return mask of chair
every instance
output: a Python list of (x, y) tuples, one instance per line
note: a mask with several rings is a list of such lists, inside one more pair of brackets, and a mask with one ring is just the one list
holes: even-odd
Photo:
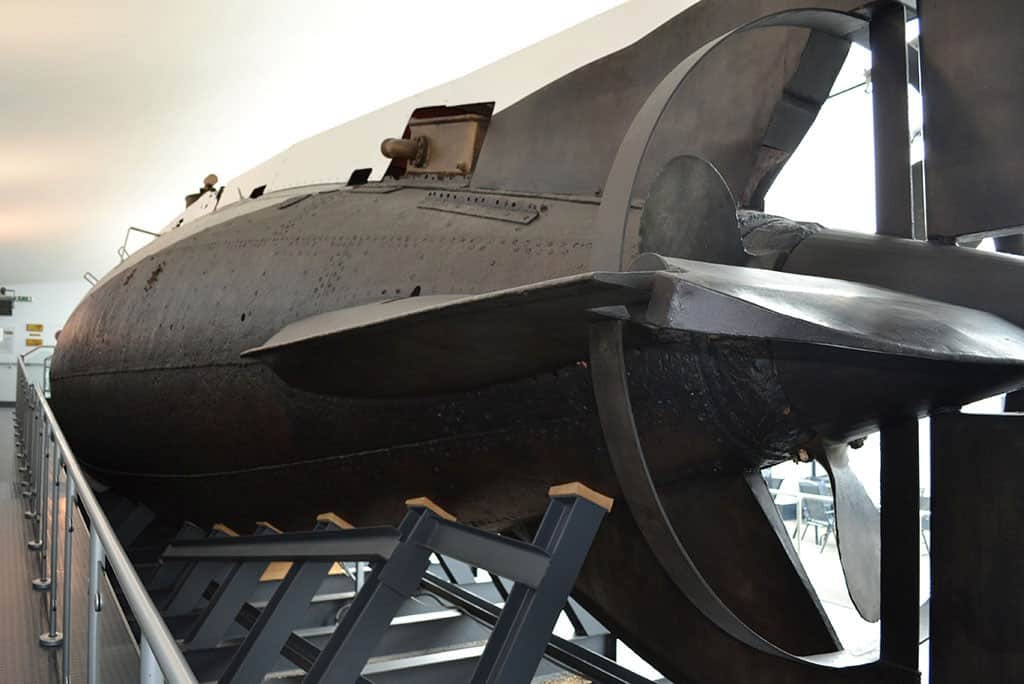
[[(815, 541), (819, 548), (819, 553), (823, 551), (827, 543), (829, 536), (835, 533), (835, 517), (833, 503), (815, 499), (803, 499), (803, 517), (804, 529), (801, 535), (801, 541), (806, 534), (808, 527), (814, 527)], [(831, 495), (831, 490), (824, 482), (812, 480), (803, 480), (799, 482), (800, 493), (824, 496)], [(820, 538), (819, 533), (820, 528), (824, 528), (824, 536)]]
[(930, 496), (924, 496), (923, 493), (920, 497), (920, 534), (926, 550), (925, 553), (930, 555), (930, 543), (928, 538), (925, 534), (926, 529), (930, 533)]

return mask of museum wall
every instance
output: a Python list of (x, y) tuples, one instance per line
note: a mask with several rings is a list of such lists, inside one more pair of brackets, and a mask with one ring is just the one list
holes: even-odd
[[(17, 356), (23, 354), (38, 344), (45, 346), (55, 344), (55, 336), (89, 288), (89, 284), (81, 279), (65, 281), (22, 283), (0, 283), (4, 287), (17, 298), (31, 297), (31, 301), (14, 301), (11, 316), (0, 315), (0, 328), (3, 332), (0, 338), (0, 402), (13, 402), (15, 398)], [(44, 360), (52, 351), (44, 348), (28, 357), (29, 369), (35, 380), (41, 380)], [(39, 332), (30, 327), (43, 326)]]

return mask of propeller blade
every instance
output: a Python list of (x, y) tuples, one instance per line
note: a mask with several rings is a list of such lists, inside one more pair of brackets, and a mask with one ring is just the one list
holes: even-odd
[(854, 605), (865, 620), (876, 623), (880, 617), (880, 514), (865, 490), (864, 485), (849, 466), (849, 447), (845, 444), (826, 444), (819, 458), (829, 472), (832, 484), (837, 545), (849, 595)]

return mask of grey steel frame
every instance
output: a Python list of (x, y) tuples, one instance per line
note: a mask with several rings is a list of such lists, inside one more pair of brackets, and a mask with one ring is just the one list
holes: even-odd
[[(514, 684), (531, 680), (545, 652), (550, 650), (551, 632), (607, 510), (577, 494), (554, 494), (532, 544), (484, 532), (440, 517), (433, 510), (413, 504), (398, 528), (382, 527), (199, 539), (172, 543), (163, 554), (164, 561), (196, 563), (193, 573), (204, 586), (225, 562), (234, 562), (236, 571), (256, 562), (291, 561), (292, 567), (254, 623), (219, 680), (222, 684), (257, 681), (266, 675), (284, 647), (300, 648), (309, 665), (303, 681), (366, 684), (361, 673), (400, 607), (422, 584), (430, 591), (447, 589), (445, 585), (426, 576), (432, 554), (447, 557), (507, 578), (514, 583), (503, 609), (474, 607), (470, 613), (494, 627), (471, 679), (474, 684)], [(292, 632), (334, 560), (370, 562), (374, 567), (322, 650), (301, 642)], [(237, 613), (256, 576), (245, 578), (234, 572), (222, 581), (191, 635), (205, 634), (207, 643), (219, 641), (226, 625)], [(602, 676), (598, 681), (611, 683), (645, 681), (620, 675), (624, 670), (595, 654), (586, 655), (557, 639), (556, 663)], [(207, 623), (216, 623), (216, 629), (206, 629)], [(194, 608), (194, 600), (181, 607)], [(241, 581), (241, 591), (231, 591)]]
[[(138, 623), (140, 631), (140, 681), (176, 684), (196, 684), (196, 679), (162, 618), (150, 598), (91, 489), (41, 389), (29, 381), (24, 357), (19, 357), (16, 394), (15, 443), (20, 463), (23, 492), (28, 501), (26, 515), (35, 525), (36, 537), (28, 546), (40, 554), (41, 576), (33, 582), (35, 590), (50, 592), (47, 631), (40, 636), (40, 645), (62, 648), (64, 681), (69, 682), (71, 625), (71, 576), (70, 569), (75, 502), (82, 508), (89, 520), (90, 547), (87, 635), (87, 675), (89, 684), (98, 684), (101, 674), (98, 667), (99, 641), (98, 613), (103, 607), (100, 581), (107, 562), (117, 578), (126, 601)], [(63, 566), (59, 569), (57, 549), (61, 500), (64, 504), (64, 543)], [(62, 579), (63, 615), (58, 626), (56, 587), (58, 577)], [(61, 480), (65, 482), (63, 500), (61, 496)], [(49, 539), (46, 533), (47, 521), (50, 527)]]

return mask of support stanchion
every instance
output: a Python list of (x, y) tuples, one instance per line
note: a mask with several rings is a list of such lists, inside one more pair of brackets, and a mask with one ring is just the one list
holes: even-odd
[(29, 542), (29, 548), (41, 551), (41, 564), (40, 577), (33, 581), (33, 587), (39, 591), (49, 590), (50, 585), (49, 578), (46, 573), (47, 500), (47, 490), (50, 452), (48, 439), (37, 439), (35, 445), (36, 455), (33, 457), (35, 461), (36, 482), (34, 506), (35, 510), (36, 532), (36, 538)]
[[(31, 472), (31, 459), (25, 457), (26, 453), (31, 454), (32, 452), (30, 447), (32, 439), (32, 434), (34, 430), (34, 426), (30, 424), (23, 430), (16, 431), (17, 442), (21, 447), (20, 451), (21, 461), (18, 467), (18, 472), (22, 474), (24, 479), (19, 482), (26, 487), (30, 486)], [(29, 446), (26, 452), (26, 441)]]
[(74, 529), (74, 514), (76, 493), (74, 479), (66, 477), (66, 486), (64, 512), (65, 532), (62, 583), (63, 581), (63, 615), (62, 622), (64, 639), (63, 643), (62, 664), (63, 680), (64, 684), (70, 684), (70, 651), (71, 621), (71, 590), (72, 536)]
[(29, 505), (24, 512), (25, 519), (33, 519), (37, 517), (38, 507), (33, 499), (38, 479), (38, 471), (36, 461), (36, 445), (38, 441), (35, 437), (36, 428), (35, 423), (36, 416), (26, 417), (28, 424), (26, 430), (23, 462), (18, 471), (24, 475), (20, 483), (23, 495), (29, 499)]
[(89, 558), (89, 608), (87, 624), (87, 684), (99, 684), (99, 663), (98, 656), (100, 645), (99, 614), (102, 609), (101, 584), (101, 579), (104, 569), (104, 555), (102, 545), (94, 523), (90, 529)]
[[(28, 395), (22, 381), (21, 389), (17, 402), (17, 410), (20, 415), (20, 425), (18, 433), (18, 443), (20, 452), (21, 464), (18, 471), (23, 474), (19, 483), (23, 497), (29, 500), (26, 511), (32, 511), (33, 486), (36, 478), (34, 452), (31, 446), (32, 429)], [(19, 376), (21, 371), (19, 366)]]
[[(881, 545), (881, 587), (880, 659), (886, 663), (917, 671), (918, 667), (919, 618), (919, 452), (917, 419), (909, 418), (883, 427), (881, 434), (880, 511)], [(872, 56), (872, 101), (874, 116), (877, 233), (883, 235), (914, 239), (907, 91), (908, 73), (906, 34), (906, 11), (902, 3), (892, 2), (880, 6), (873, 15), (870, 26), (870, 40)]]
[(39, 642), (41, 646), (50, 648), (60, 646), (63, 642), (63, 636), (57, 629), (57, 593), (53, 588), (57, 572), (57, 547), (59, 512), (60, 494), (59, 464), (61, 455), (60, 449), (56, 448), (52, 456), (52, 485), (50, 492), (52, 507), (50, 514), (51, 529), (49, 555), (50, 567), (48, 588), (51, 588), (49, 599), (49, 631), (40, 635)]
[(141, 636), (140, 651), (140, 684), (164, 684), (164, 679), (163, 674), (152, 650), (144, 634)]

